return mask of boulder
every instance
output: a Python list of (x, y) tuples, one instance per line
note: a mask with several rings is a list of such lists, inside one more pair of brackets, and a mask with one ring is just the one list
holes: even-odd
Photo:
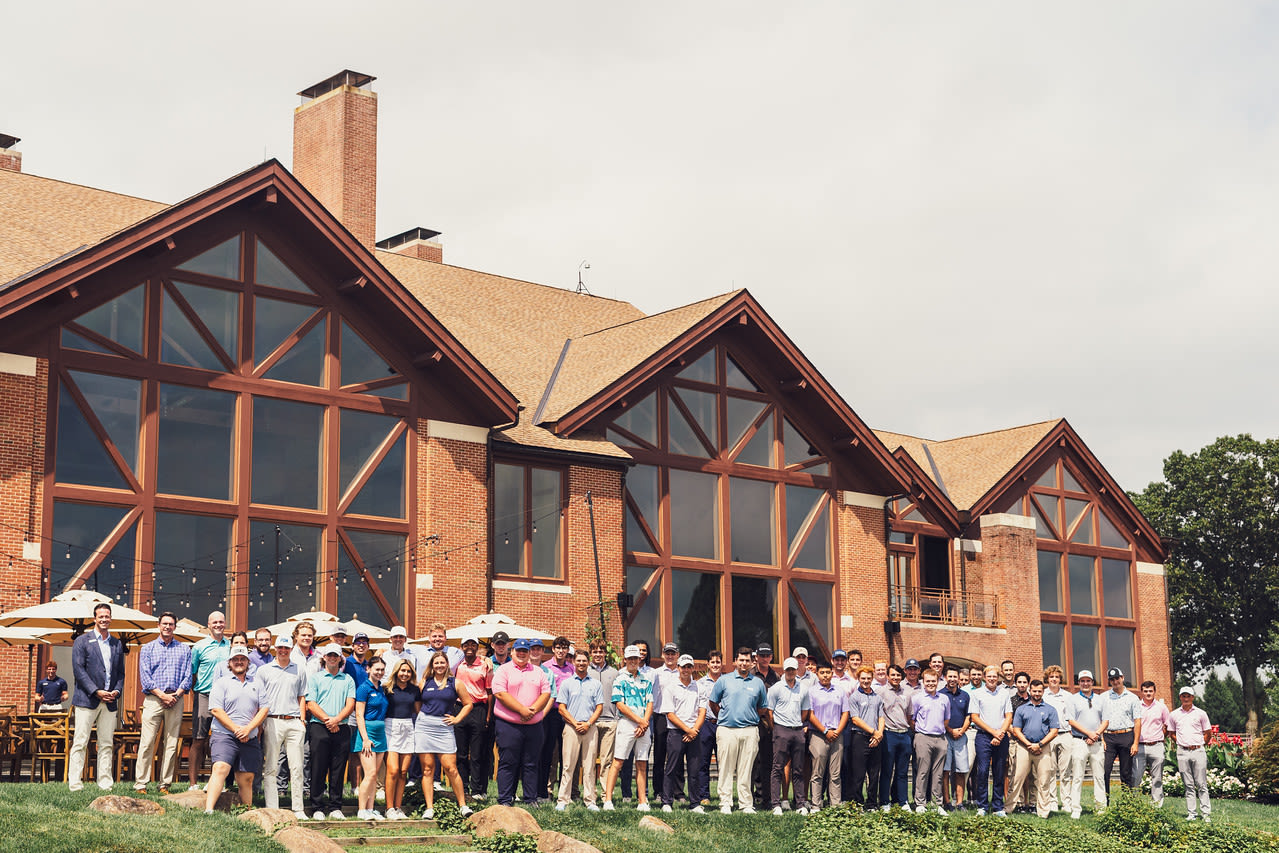
[(290, 826), (281, 830), (274, 835), (273, 840), (279, 843), (293, 853), (346, 853), (346, 849), (335, 840), (317, 831), (300, 826)]
[(537, 836), (541, 831), (541, 827), (533, 816), (528, 811), (510, 806), (494, 805), (471, 815), (467, 820), (478, 837), (490, 837), (496, 834), (497, 830), (503, 830), (508, 833), (519, 833)]
[(292, 826), (298, 823), (296, 816), (290, 810), (275, 808), (257, 808), (242, 813), (237, 817), (241, 820), (252, 823), (269, 836), (285, 826)]
[(640, 819), (638, 826), (641, 828), (661, 833), (674, 834), (674, 828), (657, 817), (651, 815), (647, 815)]
[(153, 800), (147, 800), (117, 795), (105, 795), (94, 799), (87, 808), (108, 814), (165, 814), (165, 808)]
[(537, 848), (540, 853), (602, 853), (599, 849), (585, 842), (555, 831), (547, 830), (540, 833), (537, 840)]
[[(207, 796), (204, 791), (188, 791), (162, 796), (162, 800), (188, 808), (204, 810)], [(240, 802), (237, 794), (225, 790), (220, 794), (215, 806), (216, 810), (229, 812), (233, 804)]]

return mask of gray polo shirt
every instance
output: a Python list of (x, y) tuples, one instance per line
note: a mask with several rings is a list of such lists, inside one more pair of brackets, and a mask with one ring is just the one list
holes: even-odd
[(679, 679), (672, 684), (668, 682), (665, 688), (664, 700), (669, 706), (667, 713), (674, 713), (685, 725), (692, 726), (696, 721), (699, 708), (706, 707), (709, 699), (702, 696), (696, 679), (690, 681), (688, 685), (684, 685)]
[(709, 705), (709, 697), (716, 680), (708, 674), (694, 681), (698, 688), (700, 698), (706, 707), (706, 720), (716, 721), (716, 715)]
[[(259, 692), (260, 683), (252, 680), (241, 681), (233, 676), (219, 679), (214, 683), (210, 698), (210, 709), (222, 709), (236, 725), (242, 726), (250, 722), (257, 713), (262, 705)], [(212, 729), (230, 734), (230, 730), (214, 717), (212, 725)]]
[(880, 720), (884, 718), (882, 698), (873, 688), (869, 693), (862, 691), (859, 684), (849, 695), (850, 723), (848, 728), (866, 733), (852, 721), (853, 717), (859, 719), (873, 730), (878, 728)]
[(904, 732), (909, 730), (911, 712), (910, 708), (913, 691), (903, 682), (896, 690), (887, 685), (878, 692), (882, 702), (882, 710), (885, 720), (886, 731)]
[(804, 720), (803, 712), (811, 709), (807, 688), (797, 679), (793, 687), (787, 685), (784, 678), (767, 689), (768, 706), (773, 713), (773, 725), (795, 728), (802, 727)]
[(269, 707), (272, 716), (299, 716), (299, 699), (304, 698), (307, 686), (307, 675), (301, 672), (297, 664), (291, 661), (286, 667), (281, 667), (275, 660), (258, 668), (257, 679), (260, 683), (260, 700)]
[[(601, 670), (592, 665), (588, 669), (588, 677), (601, 682), (601, 695), (607, 699), (612, 696), (613, 685), (618, 675), (618, 670), (606, 664)], [(604, 701), (600, 721), (616, 721), (618, 714), (615, 704), (610, 701)]]

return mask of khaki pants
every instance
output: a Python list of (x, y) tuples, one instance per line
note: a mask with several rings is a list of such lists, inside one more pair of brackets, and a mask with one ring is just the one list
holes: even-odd
[(1073, 778), (1073, 764), (1072, 760), (1076, 738), (1063, 731), (1048, 746), (1048, 751), (1052, 754), (1056, 770), (1052, 793), (1055, 807), (1059, 795), (1061, 808), (1069, 813), (1080, 807), (1072, 796), (1071, 785)]
[(561, 751), (562, 769), (558, 799), (558, 803), (567, 804), (571, 802), (578, 762), (580, 757), (583, 775), (582, 794), (584, 803), (591, 804), (596, 802), (596, 781), (597, 767), (596, 762), (597, 728), (594, 724), (588, 728), (585, 733), (579, 734), (571, 727), (565, 724), (563, 732)]
[(598, 778), (603, 779), (613, 759), (617, 719), (600, 719), (595, 726), (597, 736), (596, 755), (602, 759), (603, 763), (598, 774)]
[(1056, 767), (1050, 750), (1046, 749), (1036, 755), (1018, 743), (1019, 753), (1014, 775), (1013, 788), (1028, 802), (1032, 801), (1039, 817), (1046, 818), (1051, 814), (1053, 797), (1052, 790)]
[(114, 736), (117, 719), (116, 711), (108, 711), (106, 702), (100, 702), (96, 708), (75, 707), (75, 728), (68, 769), (68, 782), (70, 790), (81, 790), (83, 786), (83, 776), (88, 744), (92, 730), (96, 725), (98, 737), (96, 773), (97, 785), (104, 790), (109, 790), (114, 784), (113, 776)]
[(139, 752), (136, 764), (135, 785), (145, 787), (150, 781), (153, 763), (161, 728), (163, 732), (164, 747), (159, 782), (163, 786), (168, 786), (175, 781), (181, 742), (181, 726), (184, 714), (183, 703), (178, 701), (166, 709), (160, 699), (149, 693), (143, 699)]
[(842, 734), (832, 742), (828, 742), (822, 734), (814, 733), (809, 740), (809, 750), (812, 773), (808, 796), (810, 805), (821, 808), (823, 793), (823, 777), (828, 771), (830, 801), (832, 806), (839, 806), (842, 801), (842, 769), (844, 738)]
[(263, 782), (266, 808), (278, 808), (279, 802), (278, 778), (281, 764), (280, 752), (283, 745), (289, 768), (291, 805), (294, 812), (304, 811), (303, 787), (304, 762), (303, 749), (306, 733), (305, 726), (301, 719), (283, 719), (268, 717), (264, 725), (263, 751), (264, 755)]
[(718, 794), (721, 808), (731, 807), (735, 786), (739, 808), (753, 808), (751, 787), (753, 766), (759, 749), (759, 737), (758, 728), (754, 726), (735, 728), (719, 725), (717, 729), (716, 748), (719, 765)]
[(1027, 804), (1028, 799), (1025, 789), (1027, 774), (1021, 771), (1021, 765), (1025, 765), (1029, 752), (1009, 733), (1009, 753), (1006, 780), (1006, 801), (1008, 810), (1011, 811)]
[(1089, 767), (1094, 786), (1093, 791), (1094, 806), (1098, 809), (1104, 809), (1107, 804), (1107, 793), (1104, 778), (1104, 761), (1105, 745), (1103, 740), (1099, 739), (1090, 746), (1084, 738), (1073, 738), (1073, 748), (1071, 762), (1071, 800), (1073, 807), (1072, 812), (1081, 809), (1081, 796), (1085, 764)]

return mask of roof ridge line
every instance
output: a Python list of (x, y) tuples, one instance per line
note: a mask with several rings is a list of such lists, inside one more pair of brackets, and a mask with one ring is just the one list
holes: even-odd
[(674, 307), (652, 314), (648, 314), (635, 319), (594, 330), (578, 337), (585, 338), (590, 336), (648, 320), (657, 318), (669, 313), (690, 308), (699, 305), (710, 302), (742, 292), (744, 289), (733, 290), (690, 303)]
[(531, 422), (534, 426), (538, 425), (547, 406), (562, 366), (565, 360), (572, 341), (572, 337), (566, 338), (557, 361), (552, 371)]
[(375, 254), (386, 254), (439, 267), (446, 267), (489, 277), (551, 290), (571, 295), (586, 296), (593, 299), (634, 307), (633, 303), (626, 300), (600, 296), (591, 293), (579, 294), (565, 288), (510, 276), (476, 269), (442, 261), (433, 261), (404, 254), (391, 250), (375, 248)]
[(936, 483), (948, 500), (953, 503), (954, 501), (945, 484), (939, 467), (928, 446), (928, 442), (921, 442), (922, 447), (932, 470)]
[(170, 207), (175, 203), (152, 199), (80, 183), (28, 172), (12, 172), (19, 176), (62, 185), (111, 195), (126, 199)]

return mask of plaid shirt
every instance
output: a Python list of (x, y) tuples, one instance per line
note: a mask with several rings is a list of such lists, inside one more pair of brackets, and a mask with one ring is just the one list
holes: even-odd
[(157, 689), (167, 692), (173, 692), (177, 690), (190, 691), (192, 682), (192, 653), (190, 647), (175, 639), (167, 645), (159, 638), (143, 645), (140, 653), (139, 664), (140, 687), (145, 694)]

